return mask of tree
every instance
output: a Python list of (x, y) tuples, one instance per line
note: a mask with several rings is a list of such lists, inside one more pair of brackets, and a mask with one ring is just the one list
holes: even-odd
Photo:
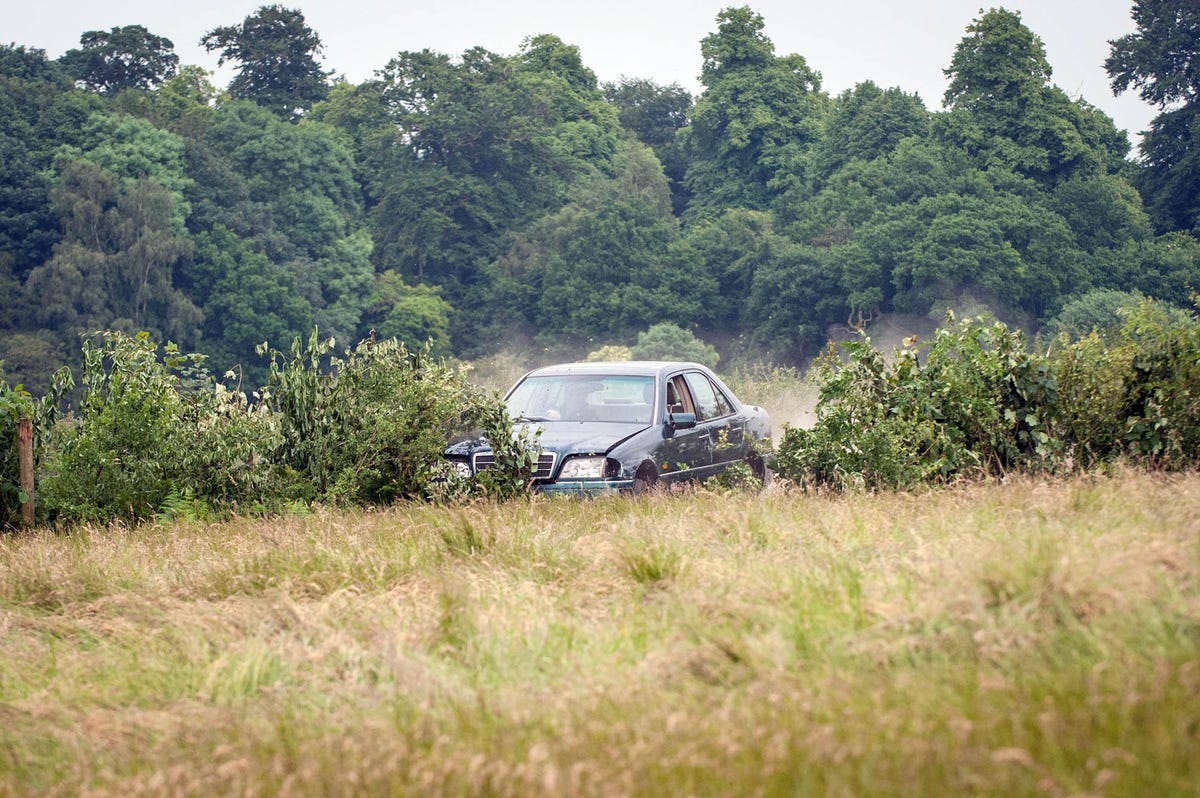
[(441, 297), (439, 289), (422, 284), (408, 285), (396, 272), (389, 270), (377, 276), (362, 321), (372, 329), (379, 340), (395, 338), (404, 343), (410, 351), (419, 351), (428, 341), (432, 357), (443, 357), (450, 354), (449, 321), (452, 309)]
[(841, 94), (835, 101), (825, 124), (819, 142), (815, 145), (810, 165), (810, 173), (815, 180), (822, 181), (853, 159), (869, 161), (892, 152), (903, 138), (928, 135), (930, 116), (919, 96), (907, 94), (898, 88), (882, 89), (868, 80)]
[[(284, 318), (306, 318), (305, 325), (290, 330), (276, 341), (306, 335), (313, 320), (342, 347), (358, 342), (362, 333), (359, 323), (374, 277), (369, 232), (363, 227), (361, 190), (355, 178), (352, 145), (346, 134), (324, 123), (306, 119), (288, 124), (267, 109), (241, 99), (223, 105), (214, 113), (202, 141), (192, 148), (193, 173), (197, 178), (197, 217), (191, 224), (197, 234), (221, 229), (236, 236), (243, 246), (272, 261), (273, 268), (291, 272), (292, 279), (281, 282), (305, 301), (308, 310), (283, 313)], [(187, 288), (199, 304), (210, 300), (202, 293), (226, 276), (221, 269), (211, 274), (198, 267), (188, 275)], [(210, 328), (207, 334), (223, 335), (234, 327)], [(245, 340), (233, 348), (246, 355)]]
[(259, 343), (288, 341), (313, 329), (312, 305), (298, 292), (295, 274), (273, 261), (251, 242), (240, 238), (227, 229), (219, 226), (211, 231), (197, 235), (194, 272), (196, 282), (204, 286), (204, 351), (212, 357), (218, 372), (240, 366), (247, 385), (261, 385), (266, 382), (267, 366), (255, 352)]
[(209, 79), (209, 73), (201, 67), (190, 65), (183, 67), (173, 76), (158, 86), (151, 98), (151, 119), (157, 126), (194, 140), (202, 135), (214, 113), (212, 105), (217, 96), (217, 91)]
[(0, 45), (0, 261), (5, 261), (13, 277), (23, 281), (32, 269), (50, 258), (53, 245), (61, 238), (61, 227), (50, 206), (48, 193), (52, 183), (53, 163), (62, 145), (77, 145), (87, 119), (101, 104), (99, 96), (73, 89), (69, 78), (60, 64), (47, 58), (43, 50), (12, 45)]
[(177, 71), (179, 60), (169, 39), (152, 34), (140, 24), (113, 28), (108, 32), (96, 30), (84, 32), (80, 39), (81, 48), (67, 51), (59, 60), (76, 80), (97, 92), (110, 95), (125, 90), (149, 91), (173, 76)]
[(622, 78), (619, 82), (604, 84), (605, 97), (617, 108), (622, 127), (632, 133), (644, 144), (650, 147), (661, 162), (671, 185), (673, 209), (678, 216), (686, 209), (688, 195), (682, 184), (687, 169), (687, 158), (678, 141), (678, 132), (688, 124), (693, 100), (690, 94), (677, 84), (662, 87), (650, 80)]
[(956, 48), (950, 67), (943, 71), (951, 79), (943, 101), (954, 110), (937, 125), (939, 138), (973, 153), (979, 167), (1002, 166), (1049, 186), (1076, 175), (1116, 170), (1129, 148), (1128, 141), (1109, 120), (1083, 101), (1072, 101), (1062, 90), (1049, 84), (1052, 71), (1041, 39), (1022, 23), (1019, 13), (993, 8), (967, 27), (967, 35)]
[(254, 14), (246, 17), (240, 25), (218, 27), (205, 34), (200, 41), (207, 51), (220, 51), (218, 66), (232, 61), (238, 63), (238, 72), (229, 85), (230, 96), (250, 100), (271, 110), (283, 118), (295, 119), (328, 94), (328, 73), (323, 71), (317, 59), (324, 50), (320, 38), (306, 23), (302, 12), (278, 5), (265, 5)]
[(1141, 98), (1163, 112), (1153, 120), (1139, 147), (1145, 163), (1137, 181), (1160, 230), (1200, 230), (1200, 4), (1194, 0), (1135, 0), (1132, 15), (1138, 27), (1137, 32), (1110, 42), (1110, 54), (1105, 64), (1115, 95), (1136, 87)]
[(149, 177), (173, 194), (172, 210), (176, 227), (182, 232), (184, 221), (191, 210), (184, 196), (192, 181), (185, 172), (185, 143), (182, 138), (141, 118), (116, 113), (94, 113), (84, 125), (78, 147), (63, 146), (57, 155), (61, 161), (70, 158), (88, 161), (128, 182)]
[(63, 240), (55, 246), (53, 258), (32, 271), (24, 287), (39, 326), (58, 331), (67, 338), (102, 329), (117, 329), (132, 333), (146, 329), (159, 338), (189, 344), (197, 341), (201, 317), (199, 310), (173, 285), (176, 265), (191, 254), (191, 241), (175, 229), (172, 194), (155, 180), (147, 178), (124, 181), (86, 160), (65, 164), (59, 184), (50, 192), (54, 208), (64, 225)]
[(507, 250), (513, 235), (570, 200), (573, 188), (610, 174), (623, 139), (615, 110), (605, 101), (590, 71), (583, 67), (576, 50), (556, 38), (542, 36), (527, 40), (521, 53), (509, 58), (476, 47), (456, 58), (429, 51), (399, 53), (379, 74), (374, 90), (388, 113), (386, 125), (361, 138), (373, 168), (369, 186), (376, 202), (371, 212), (375, 235), (374, 261), (378, 272), (394, 269), (408, 281), (443, 287), (445, 299), (457, 308), (479, 307), (484, 313), (456, 315), (453, 335), (460, 346), (479, 346), (481, 325), (512, 312), (497, 301), (492, 273), (486, 268)]
[(659, 318), (676, 318), (689, 312), (690, 284), (668, 277), (664, 259), (672, 242), (678, 237), (678, 225), (671, 213), (669, 191), (659, 163), (647, 147), (629, 141), (615, 162), (616, 174), (612, 179), (597, 179), (579, 188), (573, 201), (533, 223), (528, 229), (514, 236), (509, 252), (492, 266), (499, 292), (509, 289), (509, 298), (503, 303), (508, 309), (523, 311), (545, 337), (556, 341), (619, 336)]
[(773, 43), (763, 35), (764, 19), (746, 7), (725, 9), (718, 14), (718, 30), (700, 42), (704, 59), (701, 80), (706, 89), (693, 108), (691, 124), (681, 132), (690, 161), (684, 185), (693, 194), (686, 219), (712, 217), (729, 208), (742, 207), (761, 210), (803, 170), (803, 160), (809, 146), (817, 139), (828, 99), (820, 89), (820, 74), (809, 68), (802, 55), (775, 56)]
[(1138, 28), (1137, 32), (1109, 42), (1111, 50), (1105, 64), (1115, 95), (1134, 87), (1143, 100), (1164, 110), (1170, 106), (1194, 104), (1200, 97), (1200, 4), (1192, 0), (1134, 0), (1132, 16)]

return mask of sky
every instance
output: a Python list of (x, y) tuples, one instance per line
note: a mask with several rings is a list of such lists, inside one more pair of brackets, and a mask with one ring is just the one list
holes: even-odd
[[(1131, 0), (953, 0), (721, 0), (610, 0), (585, 3), (566, 0), (388, 0), (277, 0), (282, 6), (300, 10), (324, 44), (323, 66), (355, 84), (369, 78), (400, 51), (429, 49), (455, 56), (476, 45), (504, 55), (517, 53), (525, 37), (548, 32), (579, 48), (584, 62), (604, 82), (637, 77), (699, 93), (700, 40), (716, 29), (716, 14), (727, 6), (748, 5), (765, 19), (764, 34), (774, 43), (776, 55), (801, 54), (823, 77), (823, 89), (835, 95), (865, 80), (919, 94), (929, 109), (939, 110), (947, 82), (943, 73), (967, 27), (985, 9), (998, 6), (1021, 13), (1024, 24), (1042, 39), (1053, 71), (1052, 83), (1106, 112), (1135, 141), (1158, 111), (1130, 92), (1114, 98), (1103, 66), (1111, 40), (1135, 31)], [(196, 4), (161, 0), (0, 0), (0, 42), (43, 48), (52, 59), (77, 46), (82, 32), (138, 24), (172, 41), (182, 63), (199, 65), (214, 72), (214, 83), (222, 88), (234, 74), (229, 65), (218, 71), (215, 57), (197, 44), (204, 34), (216, 27), (237, 24), (264, 4), (263, 0), (208, 0)]]

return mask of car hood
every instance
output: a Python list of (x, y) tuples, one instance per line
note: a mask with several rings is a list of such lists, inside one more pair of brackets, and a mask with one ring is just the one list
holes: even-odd
[(578, 453), (604, 453), (626, 439), (647, 428), (646, 424), (634, 423), (548, 421), (544, 422), (521, 424), (517, 426), (534, 431), (540, 428), (542, 433), (537, 438), (538, 443), (544, 450), (557, 452), (560, 456)]
[[(588, 453), (605, 453), (626, 439), (648, 428), (646, 424), (632, 423), (553, 421), (523, 423), (515, 425), (515, 431), (528, 431), (530, 435), (541, 429), (537, 442), (542, 449), (557, 453), (560, 458), (571, 454)], [(448, 448), (447, 454), (465, 456), (480, 450), (489, 448), (485, 440), (475, 439), (454, 444)]]

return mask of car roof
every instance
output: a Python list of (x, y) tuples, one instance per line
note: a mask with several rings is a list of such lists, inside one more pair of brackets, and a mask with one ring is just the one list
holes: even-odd
[(577, 374), (584, 375), (640, 375), (653, 376), (685, 369), (695, 369), (708, 372), (706, 368), (700, 364), (684, 361), (608, 361), (606, 362), (587, 362), (565, 363), (542, 367), (529, 372), (524, 376), (552, 376)]

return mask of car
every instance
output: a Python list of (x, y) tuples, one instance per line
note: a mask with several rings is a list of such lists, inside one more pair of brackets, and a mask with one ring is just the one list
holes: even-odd
[[(760, 407), (742, 404), (731, 391), (709, 368), (694, 362), (630, 361), (570, 363), (539, 368), (525, 374), (507, 393), (504, 400), (519, 432), (535, 433), (540, 450), (531, 487), (538, 492), (582, 494), (617, 492), (637, 494), (716, 476), (734, 464), (745, 463), (761, 481), (767, 476), (763, 452), (769, 448), (770, 428), (768, 413)], [(491, 449), (483, 439), (459, 441), (445, 451), (453, 471), (466, 479), (495, 463)]]

